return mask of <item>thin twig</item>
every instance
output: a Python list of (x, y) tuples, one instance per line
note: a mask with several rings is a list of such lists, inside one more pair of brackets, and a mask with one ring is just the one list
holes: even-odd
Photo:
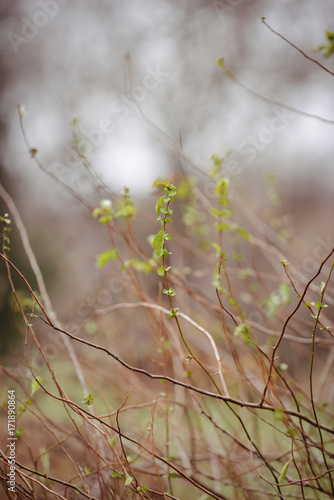
[(272, 32), (274, 33), (299, 52), (300, 53), (307, 59), (314, 63), (327, 72), (333, 76), (334, 76), (334, 72), (331, 71), (320, 63), (320, 62), (315, 59), (314, 59), (309, 56), (298, 47), (295, 45), (281, 34), (273, 29), (266, 21), (264, 17), (262, 19), (263, 24)]

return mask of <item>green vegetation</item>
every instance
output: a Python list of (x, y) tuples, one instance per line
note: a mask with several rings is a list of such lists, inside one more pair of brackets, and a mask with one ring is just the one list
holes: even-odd
[[(97, 299), (86, 313), (63, 325), (60, 311), (54, 312), (37, 262), (27, 239), (21, 238), (38, 286), (32, 285), (11, 257), (11, 229), (24, 235), (14, 204), (1, 189), (9, 210), (0, 219), (3, 230), (1, 258), (11, 287), (10, 304), (12, 315), (23, 335), (24, 371), (4, 370), (1, 396), (3, 429), (9, 410), (7, 390), (16, 394), (17, 484), (20, 488), (20, 498), (155, 499), (203, 500), (208, 499), (329, 499), (334, 497), (334, 439), (332, 398), (333, 328), (329, 313), (333, 312), (334, 296), (333, 291), (334, 247), (321, 259), (313, 255), (318, 267), (312, 276), (299, 272), (303, 255), (284, 217), (280, 193), (273, 172), (266, 171), (269, 216), (263, 226), (250, 206), (251, 200), (244, 200), (233, 177), (228, 170), (228, 156), (211, 155), (206, 170), (196, 175), (178, 174), (153, 183), (148, 216), (143, 205), (132, 200), (128, 188), (119, 197), (109, 192), (95, 206), (75, 191), (75, 198), (86, 206), (88, 219), (94, 220), (96, 232), (103, 232), (109, 241), (92, 263), (97, 273), (111, 273), (118, 296), (102, 306)], [(5, 486), (9, 455), (1, 454), (2, 480)], [(332, 33), (327, 33), (328, 45), (317, 48), (327, 57), (331, 54)], [(96, 191), (101, 187), (92, 165), (88, 165)], [(25, 140), (27, 136), (22, 119), (27, 114), (23, 105), (18, 108)], [(28, 146), (32, 159), (41, 167), (37, 149)], [(217, 64), (236, 80), (220, 58)]]

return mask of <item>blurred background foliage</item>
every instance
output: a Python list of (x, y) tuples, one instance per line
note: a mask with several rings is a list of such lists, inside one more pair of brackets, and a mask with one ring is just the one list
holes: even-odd
[[(261, 21), (262, 16), (274, 28), (308, 54), (333, 69), (333, 58), (324, 59), (322, 50), (314, 54), (311, 49), (324, 45), (334, 11), (332, 1), (313, 2), (225, 1), (195, 1), (139, 0), (135, 2), (106, 1), (3, 1), (0, 5), (1, 41), (0, 64), (0, 86), (1, 180), (16, 202), (26, 225), (55, 307), (62, 318), (70, 318), (90, 296), (95, 297), (104, 282), (103, 274), (95, 266), (95, 258), (106, 242), (90, 214), (55, 182), (42, 172), (29, 156), (20, 130), (17, 103), (25, 104), (28, 113), (24, 121), (32, 146), (36, 148), (43, 165), (97, 206), (101, 193), (92, 191), (87, 169), (79, 166), (72, 147), (79, 129), (86, 153), (110, 190), (120, 193), (126, 185), (132, 196), (150, 212), (154, 205), (150, 186), (155, 178), (180, 174), (180, 151), (189, 160), (188, 168), (192, 173), (191, 162), (207, 173), (212, 166), (211, 155), (225, 155), (227, 150), (238, 168), (232, 177), (246, 201), (252, 200), (254, 211), (267, 207), (264, 213), (276, 231), (292, 218), (295, 233), (311, 245), (320, 237), (327, 242), (333, 235), (333, 125), (299, 115), (281, 121), (282, 129), (268, 136), (265, 132), (279, 112), (273, 105), (255, 97), (226, 75), (216, 63), (223, 56), (226, 65), (242, 82), (259, 94), (312, 114), (333, 120), (334, 102), (331, 77), (267, 29)], [(8, 285), (2, 266), (0, 291), (1, 351), (7, 351), (17, 329), (9, 314)], [(12, 234), (12, 257), (28, 278), (34, 281), (15, 230)], [(189, 237), (207, 230), (202, 215), (188, 208)], [(267, 206), (270, 199), (281, 203), (277, 216)], [(151, 230), (149, 221), (137, 234)], [(102, 122), (107, 132), (96, 132)]]
[[(0, 145), (0, 180), (15, 201), (27, 230), (59, 321), (74, 333), (112, 350), (135, 366), (159, 373), (164, 369), (203, 384), (203, 373), (193, 368), (194, 360), (175, 356), (180, 338), (161, 334), (163, 322), (148, 310), (118, 311), (92, 316), (93, 310), (142, 298), (124, 270), (131, 268), (142, 291), (159, 302), (163, 286), (154, 269), (151, 242), (159, 227), (154, 209), (158, 195), (151, 183), (167, 177), (178, 186), (173, 213), (171, 275), (179, 287), (177, 306), (210, 331), (222, 353), (231, 395), (256, 397), (234, 373), (235, 365), (222, 334), (221, 313), (212, 280), (219, 289), (219, 272), (213, 275), (221, 247), (212, 245), (214, 222), (225, 224), (211, 216), (207, 203), (216, 189), (225, 218), (232, 219), (237, 231), (226, 231), (223, 248), (228, 254), (228, 274), (235, 292), (224, 296), (234, 314), (251, 319), (258, 329), (256, 341), (269, 353), (284, 320), (295, 298), (278, 257), (264, 246), (273, 240), (306, 282), (334, 245), (333, 211), (334, 103), (332, 77), (267, 28), (261, 18), (295, 45), (333, 71), (332, 40), (334, 6), (332, 0), (293, 2), (230, 0), (138, 0), (131, 2), (74, 0), (2, 1), (0, 7)], [(0, 350), (3, 374), (18, 385), (18, 397), (25, 402), (19, 424), (25, 422), (25, 435), (36, 436), (40, 431), (39, 421), (28, 418), (30, 398), (58, 424), (67, 418), (62, 407), (39, 391), (34, 393), (24, 356), (24, 334), (26, 330), (12, 296), (4, 264), (0, 268)], [(116, 412), (134, 386), (131, 402), (139, 405), (134, 431), (140, 436), (150, 416), (145, 404), (162, 387), (160, 382), (149, 383), (109, 359), (101, 352), (80, 347), (78, 351), (98, 412)], [(301, 396), (308, 382), (303, 370), (309, 364), (309, 336), (304, 343), (297, 339), (310, 333), (313, 324), (307, 307), (299, 311), (298, 322), (289, 325), (288, 334), (299, 338), (280, 347), (279, 369), (291, 376)], [(73, 365), (57, 335), (43, 323), (34, 319), (38, 338), (43, 339), (43, 348), (66, 392), (80, 405), (82, 388), (73, 374)], [(316, 340), (324, 341), (317, 351), (315, 376), (320, 400), (333, 401), (332, 357), (326, 332), (318, 330)], [(260, 360), (252, 352), (256, 340), (243, 323), (231, 336), (247, 375), (258, 382), (262, 377)], [(37, 285), (14, 223), (10, 235), (10, 257), (36, 291)], [(109, 204), (99, 202), (110, 195), (116, 213), (123, 216), (137, 211), (130, 226), (125, 216), (119, 224), (125, 239), (103, 230), (97, 219), (108, 216)], [(53, 383), (42, 356), (29, 340), (29, 361), (46, 386)], [(200, 335), (192, 335), (191, 342), (212, 373), (216, 370), (207, 343)], [(249, 425), (270, 453), (273, 441), (270, 421), (265, 431), (255, 418)], [(19, 450), (24, 461), (37, 456), (35, 467), (44, 458), (38, 439)], [(72, 457), (91, 466), (93, 461), (79, 439), (73, 442)], [(176, 436), (180, 433), (179, 421), (187, 429), (188, 423), (177, 418), (187, 401), (176, 389)], [(33, 306), (21, 280), (13, 273), (14, 283), (23, 306)], [(17, 104), (25, 106), (24, 126), (32, 149), (27, 148), (20, 125)], [(65, 478), (65, 462), (56, 449), (52, 468)], [(244, 227), (261, 236), (262, 248), (250, 245)], [(216, 401), (208, 407), (218, 418), (226, 419)], [(90, 209), (68, 193), (64, 185), (80, 194)], [(226, 178), (216, 179), (221, 167), (230, 180), (229, 197)], [(123, 425), (131, 428), (132, 419), (126, 411)], [(302, 111), (304, 115), (278, 106), (276, 102)], [(184, 332), (190, 337), (194, 325), (184, 324)], [(129, 242), (138, 244), (142, 251), (135, 255)], [(312, 289), (317, 301), (321, 278)], [(232, 418), (226, 421), (228, 432), (236, 425)], [(123, 257), (123, 272), (119, 269), (118, 252)], [(0, 200), (1, 216), (9, 210)], [(114, 237), (120, 246), (109, 249)], [(63, 186), (45, 173), (56, 176)], [(140, 258), (145, 253), (150, 257), (144, 262)], [(332, 319), (332, 308), (328, 308), (328, 318)]]

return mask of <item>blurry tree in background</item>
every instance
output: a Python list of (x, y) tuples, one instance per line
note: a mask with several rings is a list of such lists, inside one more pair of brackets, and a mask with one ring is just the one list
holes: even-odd
[[(0, 301), (2, 373), (2, 428), (9, 430), (1, 445), (1, 483), (8, 498), (36, 498), (168, 498), (189, 499), (332, 498), (334, 494), (333, 471), (333, 319), (333, 122), (333, 27), (328, 24), (334, 13), (332, 2), (290, 2), (200, 1), (76, 2), (68, 0), (43, 0), (36, 2), (3, 2), (1, 9), (1, 159), (0, 186), (2, 235)], [(11, 432), (15, 432), (15, 446), (6, 447)]]

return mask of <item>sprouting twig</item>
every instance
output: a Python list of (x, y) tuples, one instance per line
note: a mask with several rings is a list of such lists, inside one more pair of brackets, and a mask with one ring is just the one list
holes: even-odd
[(250, 88), (236, 77), (236, 75), (231, 72), (224, 64), (222, 59), (220, 59), (221, 65), (225, 71), (226, 74), (235, 82), (246, 91), (255, 97), (267, 103), (281, 107), (299, 115), (318, 120), (327, 124), (334, 125), (334, 120), (327, 119), (318, 115), (312, 114), (298, 109), (276, 100), (265, 96), (255, 91)]
[(334, 76), (334, 72), (331, 71), (320, 63), (320, 62), (315, 59), (314, 59), (309, 56), (298, 47), (295, 45), (281, 34), (273, 29), (266, 21), (264, 17), (262, 19), (263, 24), (272, 32), (274, 33), (299, 52), (307, 59), (316, 64), (324, 70), (333, 76)]
[[(65, 334), (71, 339), (105, 353), (110, 356), (123, 366), (129, 370), (146, 376), (153, 380), (164, 380), (198, 393), (218, 400), (222, 400), (236, 405), (242, 407), (256, 408), (266, 410), (273, 412), (276, 410), (275, 406), (264, 404), (245, 401), (230, 397), (227, 397), (218, 393), (214, 393), (175, 379), (171, 377), (159, 374), (153, 374), (142, 368), (138, 368), (130, 365), (123, 360), (118, 356), (105, 347), (76, 336), (66, 330), (56, 327), (50, 318), (45, 319), (37, 314), (35, 315), (55, 330)], [(24, 281), (30, 292), (45, 315), (47, 314), (42, 304), (23, 275), (9, 259), (0, 253), (0, 257), (12, 267)], [(292, 416), (296, 417), (306, 422), (315, 427), (318, 425), (312, 418), (293, 410), (287, 409), (282, 409), (283, 413)], [(320, 428), (334, 435), (334, 429), (330, 426), (319, 424)], [(53, 395), (54, 398), (62, 401), (62, 398)]]
[(295, 314), (300, 307), (304, 300), (304, 298), (310, 285), (321, 272), (324, 265), (334, 252), (334, 247), (332, 250), (325, 258), (322, 262), (318, 270), (315, 275), (311, 277), (311, 278), (306, 285), (302, 294), (297, 304), (291, 313), (287, 317), (282, 327), (281, 333), (278, 339), (273, 348), (272, 353), (271, 360), (268, 377), (263, 394), (262, 401), (264, 400), (267, 392), (272, 375), (273, 367), (277, 350), (284, 336), (286, 328), (288, 324), (291, 319)]

